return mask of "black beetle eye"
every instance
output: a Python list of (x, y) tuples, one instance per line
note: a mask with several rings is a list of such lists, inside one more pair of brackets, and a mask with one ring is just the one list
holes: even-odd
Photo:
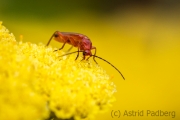
[(56, 32), (54, 35), (54, 37), (58, 37), (59, 36)]
[(86, 52), (84, 50), (83, 55), (86, 55)]

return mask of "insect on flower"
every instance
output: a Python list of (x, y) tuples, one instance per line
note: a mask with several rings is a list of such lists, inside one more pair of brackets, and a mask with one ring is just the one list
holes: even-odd
[[(55, 31), (49, 40), (47, 44), (47, 46), (49, 45), (53, 37), (56, 41), (63, 43), (62, 47), (57, 50), (59, 50), (63, 49), (66, 43), (67, 44), (73, 45), (72, 46), (69, 50), (73, 47), (77, 47), (78, 49), (78, 51), (73, 52), (65, 54), (66, 55), (61, 55), (63, 56), (75, 53), (77, 52), (77, 56), (75, 60), (79, 57), (79, 53), (82, 52), (83, 54), (83, 59), (81, 60), (87, 60), (91, 57), (93, 56), (93, 60), (94, 60), (96, 64), (98, 64), (95, 59), (96, 58), (98, 58), (108, 63), (109, 64), (118, 71), (124, 80), (125, 80), (124, 76), (122, 74), (116, 67), (106, 60), (96, 55), (96, 49), (97, 51), (96, 47), (92, 46), (92, 43), (88, 37), (82, 34), (69, 32), (63, 32)], [(95, 51), (93, 55), (91, 51), (91, 50), (94, 49)], [(89, 56), (87, 59), (86, 56)], [(56, 49), (55, 51), (57, 51)]]

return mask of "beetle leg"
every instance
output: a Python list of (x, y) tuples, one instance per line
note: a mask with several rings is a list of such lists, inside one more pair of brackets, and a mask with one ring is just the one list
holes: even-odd
[(54, 36), (54, 34), (58, 31), (55, 31), (49, 40), (46, 46), (48, 46), (49, 45), (51, 41)]
[(66, 51), (68, 52), (74, 47), (72, 46)]
[(93, 59), (96, 63), (97, 64), (98, 64), (95, 59), (97, 48), (96, 50), (96, 47), (94, 47), (95, 51), (94, 55), (95, 55), (94, 57), (93, 55)]
[(62, 47), (57, 50), (54, 50), (54, 52), (59, 50), (63, 49), (66, 43), (66, 41), (62, 46)]
[(79, 56), (79, 46), (78, 49), (78, 53), (75, 60), (77, 60), (77, 59)]
[[(96, 50), (96, 46), (95, 48), (93, 45), (91, 49), (95, 49), (95, 54), (94, 52), (93, 60), (94, 60), (96, 64), (98, 64), (95, 59), (97, 48)], [(90, 57), (92, 57), (91, 55), (88, 59), (87, 57), (87, 61)]]

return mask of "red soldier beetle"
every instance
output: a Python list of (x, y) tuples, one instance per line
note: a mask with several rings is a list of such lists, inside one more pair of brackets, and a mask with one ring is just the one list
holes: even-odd
[[(94, 60), (96, 64), (98, 64), (95, 59), (95, 57), (100, 59), (108, 63), (109, 64), (118, 71), (124, 80), (125, 80), (124, 76), (122, 74), (116, 67), (106, 60), (96, 55), (96, 49), (97, 51), (96, 47), (92, 46), (92, 43), (88, 37), (82, 34), (69, 32), (63, 32), (55, 31), (49, 40), (46, 46), (48, 46), (50, 43), (53, 37), (56, 41), (63, 43), (62, 47), (57, 50), (59, 50), (63, 49), (65, 45), (65, 44), (69, 44), (73, 46), (69, 49), (69, 50), (73, 47), (77, 47), (78, 49), (78, 51), (73, 52), (65, 54), (66, 55), (59, 56), (61, 57), (67, 55), (72, 54), (77, 52), (78, 53), (75, 60), (79, 57), (79, 53), (82, 52), (83, 54), (83, 59), (81, 60), (85, 60), (86, 57), (86, 56), (90, 56), (86, 59), (87, 60), (91, 57), (93, 56), (93, 60)], [(95, 50), (94, 54), (91, 53), (92, 48), (93, 49)], [(55, 51), (57, 51), (56, 49)]]

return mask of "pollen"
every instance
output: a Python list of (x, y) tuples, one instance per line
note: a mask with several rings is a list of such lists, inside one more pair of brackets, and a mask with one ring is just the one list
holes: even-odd
[(58, 57), (66, 53), (62, 51), (53, 52), (56, 48), (47, 47), (43, 44), (35, 44), (28, 42), (16, 41), (14, 35), (7, 30), (0, 21), (0, 107), (0, 120), (37, 120), (68, 119), (75, 119), (75, 120), (87, 118), (88, 119), (93, 119), (98, 113), (107, 111), (110, 106), (111, 106), (115, 100), (114, 93), (116, 92), (116, 88), (110, 77), (106, 73), (104, 69), (97, 65), (88, 61), (75, 60), (76, 56), (72, 55), (60, 57)]

